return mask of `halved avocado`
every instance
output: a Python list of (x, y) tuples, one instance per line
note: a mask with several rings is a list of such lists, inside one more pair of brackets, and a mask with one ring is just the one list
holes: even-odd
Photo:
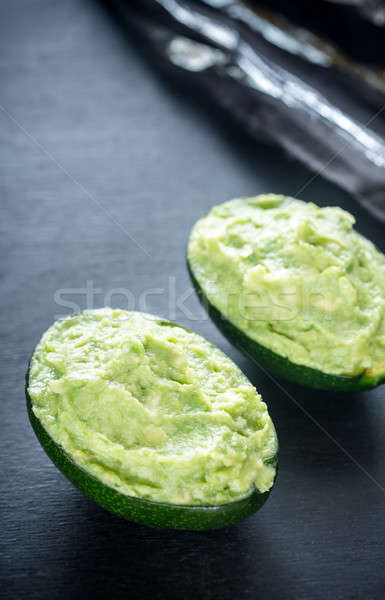
[[(106, 484), (77, 463), (50, 434), (36, 415), (33, 409), (33, 401), (28, 393), (31, 365), (33, 361), (33, 355), (26, 374), (26, 394), (28, 415), (34, 431), (41, 445), (49, 457), (62, 473), (80, 490), (99, 505), (112, 513), (131, 521), (152, 527), (185, 530), (208, 530), (221, 528), (234, 524), (255, 512), (266, 502), (272, 488), (262, 493), (254, 487), (253, 491), (248, 495), (238, 500), (223, 504), (210, 506), (174, 504), (163, 503), (125, 494)], [(275, 455), (265, 462), (275, 468), (275, 476), (278, 460), (278, 443)], [(167, 324), (177, 327), (182, 327), (165, 320), (159, 320), (159, 323)]]
[[(215, 206), (195, 224), (191, 232), (187, 250), (188, 270), (199, 297), (215, 323), (231, 342), (273, 374), (293, 382), (320, 389), (338, 391), (357, 391), (374, 387), (385, 381), (385, 356), (383, 352), (385, 299), (385, 257), (373, 244), (354, 230), (354, 217), (339, 207), (319, 207), (315, 204), (276, 194), (261, 194), (253, 197), (236, 199)], [(254, 307), (241, 304), (255, 294), (266, 299), (267, 305)], [(280, 301), (287, 296), (287, 304)], [(260, 309), (269, 310), (261, 314)]]
[(287, 358), (276, 353), (252, 339), (237, 327), (210, 302), (195, 276), (187, 256), (187, 266), (190, 277), (201, 303), (207, 311), (210, 317), (223, 334), (250, 359), (251, 358), (274, 375), (285, 379), (291, 382), (326, 391), (345, 392), (355, 392), (375, 387), (385, 382), (385, 373), (377, 374), (365, 369), (359, 376), (351, 377), (330, 374), (299, 364), (294, 363)]

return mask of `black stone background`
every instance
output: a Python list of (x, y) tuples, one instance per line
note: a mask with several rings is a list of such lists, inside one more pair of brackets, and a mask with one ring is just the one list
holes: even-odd
[[(144, 56), (137, 37), (123, 35), (107, 10), (93, 0), (20, 0), (0, 3), (0, 157), (1, 331), (0, 464), (0, 597), (7, 599), (46, 600), (88, 598), (177, 599), (380, 600), (384, 597), (384, 523), (385, 387), (361, 394), (333, 395), (279, 382), (292, 397), (228, 343), (202, 313), (185, 269), (185, 243), (192, 224), (213, 205), (235, 196), (271, 191), (295, 194), (312, 175), (278, 150), (251, 140), (226, 117), (211, 107), (199, 91), (187, 90), (157, 72)], [(105, 512), (82, 495), (55, 469), (40, 447), (28, 423), (24, 397), (24, 374), (31, 353), (41, 334), (57, 316), (71, 310), (57, 304), (54, 293), (85, 308), (87, 280), (98, 290), (93, 306), (102, 306), (111, 290), (128, 289), (137, 301), (148, 289), (147, 309), (195, 329), (227, 352), (248, 375), (268, 403), (281, 442), (280, 471), (274, 491), (262, 511), (245, 522), (222, 531), (203, 533), (158, 531), (125, 522)], [(358, 229), (384, 249), (383, 227), (339, 189), (317, 177), (302, 195), (322, 205), (337, 204), (355, 213)], [(110, 300), (113, 306), (127, 307), (126, 297), (116, 292)], [(187, 297), (184, 305), (171, 310), (174, 285), (177, 298)]]

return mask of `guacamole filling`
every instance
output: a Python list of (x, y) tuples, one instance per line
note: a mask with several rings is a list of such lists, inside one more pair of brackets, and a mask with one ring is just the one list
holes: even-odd
[(170, 504), (199, 505), (220, 505), (246, 497), (255, 489), (266, 493), (274, 482), (275, 468), (272, 460), (277, 450), (276, 434), (265, 404), (253, 386), (228, 357), (200, 336), (177, 325), (146, 314), (106, 308), (101, 310), (87, 311), (56, 322), (43, 336), (36, 349), (31, 363), (28, 390), (34, 413), (48, 433), (78, 465), (107, 485), (124, 494)]
[(330, 374), (357, 376), (364, 372), (374, 379), (385, 372), (385, 258), (372, 243), (355, 231), (353, 215), (337, 207), (321, 208), (315, 205), (279, 195), (268, 194), (254, 197), (234, 200), (215, 207), (195, 225), (190, 238), (188, 249), (189, 262), (196, 279), (211, 304), (248, 337), (294, 363), (304, 365)]

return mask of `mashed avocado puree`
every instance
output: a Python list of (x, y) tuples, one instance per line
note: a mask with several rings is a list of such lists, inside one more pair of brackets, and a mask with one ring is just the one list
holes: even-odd
[(274, 482), (275, 466), (269, 461), (277, 452), (276, 434), (265, 404), (256, 390), (230, 359), (200, 336), (177, 325), (146, 314), (106, 308), (101, 310), (87, 311), (56, 322), (43, 336), (36, 349), (31, 363), (28, 392), (32, 402), (32, 410), (50, 435), (78, 465), (107, 485), (125, 494), (171, 504), (202, 505), (225, 504), (245, 497), (255, 488), (262, 492), (268, 491)]
[(366, 372), (374, 379), (385, 370), (385, 258), (372, 243), (355, 231), (353, 215), (337, 207), (321, 208), (315, 205), (279, 195), (269, 194), (234, 200), (215, 207), (194, 226), (188, 248), (188, 259), (195, 277), (211, 304), (234, 325), (253, 340), (295, 363), (332, 374), (354, 376)]

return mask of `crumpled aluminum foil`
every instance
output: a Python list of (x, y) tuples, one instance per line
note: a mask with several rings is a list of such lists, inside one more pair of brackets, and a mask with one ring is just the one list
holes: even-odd
[[(292, 65), (286, 60), (278, 60), (282, 55), (272, 52), (273, 43), (252, 21), (251, 9), (241, 2), (226, 0), (208, 0), (204, 2), (189, 0), (142, 0), (134, 4), (119, 0), (118, 5), (147, 39), (156, 57), (165, 67), (178, 70), (194, 84), (203, 86), (214, 102), (228, 111), (253, 135), (278, 144), (313, 170), (315, 177), (319, 175), (335, 182), (348, 191), (375, 216), (385, 222), (385, 140), (370, 127), (385, 114), (385, 96), (377, 88), (375, 98), (377, 105), (364, 125), (330, 100), (330, 94), (326, 95), (317, 80), (317, 70), (312, 74), (307, 67), (302, 76), (298, 55)], [(280, 47), (279, 52), (291, 50)], [(346, 89), (347, 96), (353, 92)], [(323, 66), (315, 65), (314, 70)]]

